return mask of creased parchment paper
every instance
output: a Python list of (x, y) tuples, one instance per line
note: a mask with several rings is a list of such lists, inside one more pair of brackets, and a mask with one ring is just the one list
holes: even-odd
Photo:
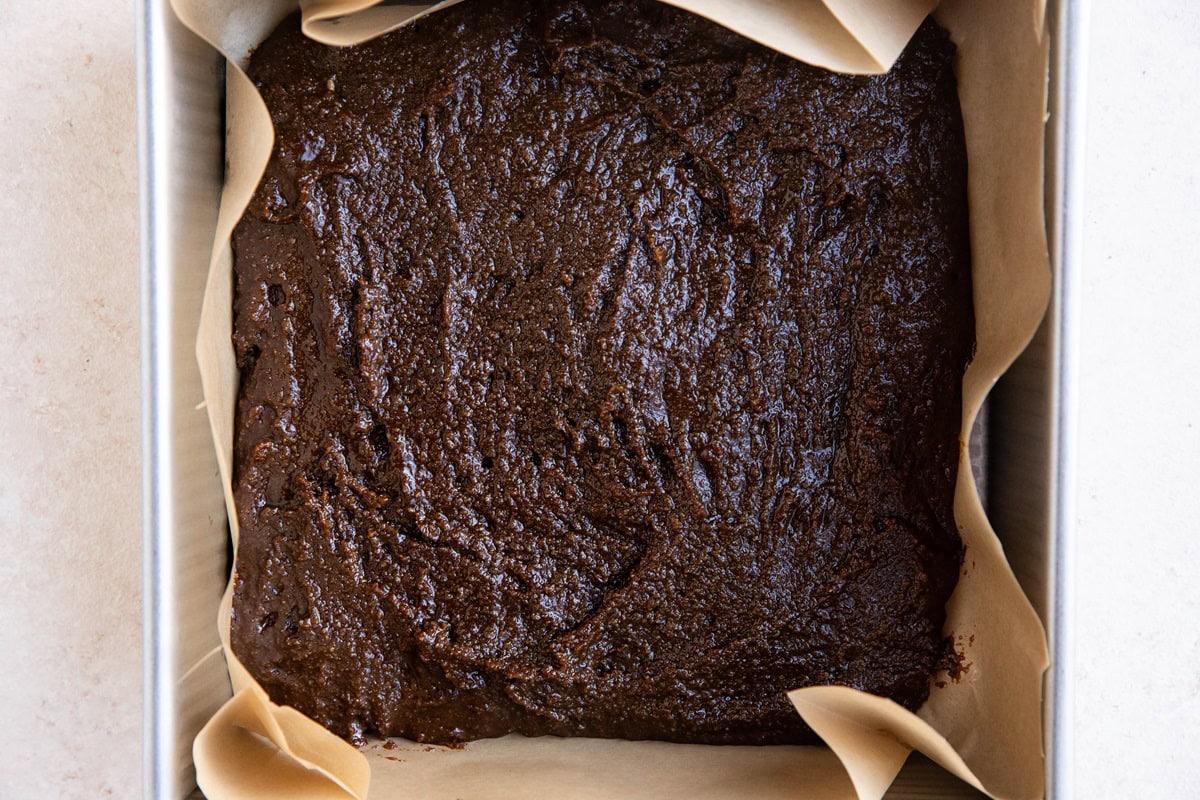
[[(230, 591), (225, 593), (218, 619), (235, 695), (208, 723), (193, 744), (198, 781), (209, 798), (364, 798), (430, 800), (501, 798), (881, 798), (914, 748), (995, 799), (1042, 797), (1041, 680), (1047, 661), (1044, 630), (1018, 585), (978, 500), (964, 444), (959, 465), (954, 511), (966, 548), (962, 577), (949, 603), (947, 627), (970, 666), (957, 682), (938, 675), (927, 704), (915, 715), (891, 701), (844, 687), (809, 687), (789, 693), (795, 708), (830, 747), (723, 747), (601, 740), (505, 737), (451, 750), (404, 742), (390, 749), (377, 742), (358, 751), (298, 712), (272, 703), (229, 650)], [(958, 75), (968, 148), (970, 216), (977, 326), (977, 355), (964, 376), (963, 442), (988, 389), (1030, 340), (1047, 306), (1050, 280), (1042, 202), (1047, 53), (1044, 0), (946, 0), (935, 13), (959, 46)], [(196, 348), (236, 546), (237, 528), (230, 484), (233, 420), (238, 377), (231, 341), (232, 259), (229, 239), (269, 157), (274, 137), (266, 107), (242, 70), (250, 52), (296, 5), (296, 0), (171, 0), (181, 20), (227, 56), (227, 174)], [(937, 0), (666, 0), (802, 60), (842, 72), (877, 73), (888, 69)], [(306, 34), (328, 44), (351, 45), (458, 2), (380, 5), (378, 0), (301, 0)]]

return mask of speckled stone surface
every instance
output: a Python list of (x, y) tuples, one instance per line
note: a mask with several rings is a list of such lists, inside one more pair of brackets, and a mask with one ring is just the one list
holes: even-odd
[(118, 2), (83, 6), (70, 2), (0, 3), (0, 141), (10, 155), (0, 186), (0, 354), (0, 742), (0, 798), (133, 798), (140, 795), (142, 681), (139, 352), (134, 3)]

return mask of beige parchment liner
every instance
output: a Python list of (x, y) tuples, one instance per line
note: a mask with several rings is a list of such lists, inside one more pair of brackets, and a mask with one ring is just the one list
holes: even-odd
[[(475, 742), (458, 751), (399, 742), (389, 749), (377, 741), (358, 751), (294, 709), (274, 705), (229, 650), (230, 590), (225, 595), (217, 618), (235, 695), (208, 723), (193, 743), (198, 783), (212, 800), (275, 798), (366, 798), (381, 800), (651, 798), (882, 798), (911, 751), (917, 749), (962, 779), (998, 800), (1043, 796), (1041, 679), (1048, 660), (1043, 627), (1019, 587), (980, 505), (963, 444), (954, 508), (966, 549), (963, 573), (949, 604), (947, 627), (971, 666), (957, 682), (938, 676), (928, 702), (915, 714), (884, 698), (837, 686), (800, 688), (789, 695), (798, 712), (830, 747), (725, 747), (597, 740), (511, 737)], [(839, 72), (885, 72), (932, 7), (959, 47), (957, 68), (968, 150), (971, 241), (977, 326), (977, 353), (964, 378), (963, 443), (986, 393), (1030, 340), (1046, 308), (1051, 285), (1043, 213), (1043, 146), (1048, 48), (1044, 0), (885, 0), (663, 0), (704, 16), (784, 53)], [(227, 168), (197, 344), (204, 394), (220, 463), (235, 546), (238, 534), (230, 481), (234, 409), (238, 378), (232, 347), (232, 258), (229, 237), (252, 194), (274, 142), (266, 106), (242, 70), (251, 51), (294, 8), (298, 0), (170, 0), (182, 22), (227, 56)], [(330, 45), (361, 42), (457, 2), (379, 5), (379, 0), (300, 0), (306, 34)]]

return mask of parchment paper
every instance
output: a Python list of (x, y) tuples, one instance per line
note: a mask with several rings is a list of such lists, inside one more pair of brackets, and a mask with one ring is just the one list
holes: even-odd
[[(660, 798), (881, 798), (914, 748), (994, 798), (1042, 797), (1041, 678), (1048, 661), (1043, 627), (1022, 593), (983, 512), (972, 480), (966, 441), (980, 403), (997, 378), (1029, 342), (1047, 306), (1050, 284), (1042, 197), (1047, 55), (1044, 0), (946, 0), (935, 13), (959, 46), (958, 75), (968, 148), (970, 217), (978, 351), (964, 378), (962, 442), (954, 511), (967, 549), (962, 577), (949, 603), (947, 627), (970, 666), (958, 681), (936, 675), (929, 700), (916, 715), (889, 700), (838, 686), (801, 688), (788, 695), (803, 718), (830, 747), (723, 747), (600, 740), (508, 737), (469, 744), (463, 750), (374, 742), (359, 752), (295, 710), (272, 704), (229, 650), (230, 591), (226, 592), (218, 619), (235, 695), (207, 724), (193, 745), (198, 781), (209, 798), (365, 798), (369, 784), (372, 798)], [(296, 0), (171, 0), (181, 20), (227, 56), (227, 172), (196, 350), (236, 545), (237, 527), (230, 484), (233, 419), (238, 377), (231, 343), (232, 259), (229, 238), (268, 160), (274, 137), (265, 105), (242, 70), (250, 52), (296, 6)], [(891, 65), (936, 0), (668, 0), (801, 60), (848, 73), (879, 73)], [(455, 3), (379, 5), (377, 0), (300, 0), (307, 35), (338, 46), (361, 41)]]

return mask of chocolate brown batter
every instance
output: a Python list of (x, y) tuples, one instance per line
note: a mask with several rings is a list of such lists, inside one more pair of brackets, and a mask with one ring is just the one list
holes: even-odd
[(888, 76), (836, 76), (783, 57), (706, 21), (652, 0), (504, 0), (465, 3), (362, 46), (334, 50), (306, 40), (290, 18), (256, 51), (250, 68), (276, 123), (275, 151), (253, 202), (236, 229), (235, 346), (242, 379), (236, 420), (235, 489), (241, 530), (232, 629), (234, 651), (272, 696), (352, 739), (370, 731), (446, 743), (517, 732), (717, 743), (812, 742), (783, 692), (811, 684), (849, 684), (918, 708), (943, 653), (944, 605), (956, 582), (962, 551), (952, 514), (963, 373), (973, 348), (964, 145), (953, 70), (954, 48), (943, 30), (928, 22)]

